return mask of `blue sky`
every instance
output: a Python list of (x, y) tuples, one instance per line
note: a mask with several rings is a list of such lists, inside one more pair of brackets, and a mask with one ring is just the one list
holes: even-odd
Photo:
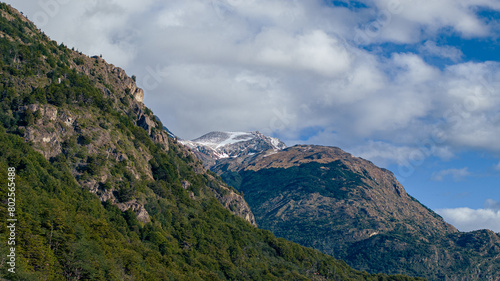
[(136, 75), (139, 86), (145, 89), (145, 102), (173, 132), (182, 138), (192, 139), (212, 130), (243, 131), (257, 130), (282, 139), (289, 145), (307, 143), (336, 146), (394, 172), (410, 194), (442, 215), (461, 230), (488, 228), (500, 232), (500, 68), (500, 3), (496, 0), (404, 0), (354, 1), (216, 0), (124, 1), (12, 0), (6, 1), (22, 11), (53, 39), (91, 55), (102, 54), (107, 61), (125, 69), (129, 75)]

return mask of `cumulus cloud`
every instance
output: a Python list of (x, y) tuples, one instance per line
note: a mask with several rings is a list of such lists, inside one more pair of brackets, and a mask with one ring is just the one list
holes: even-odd
[(482, 209), (460, 208), (448, 209), (443, 209), (437, 210), (437, 213), (441, 215), (448, 223), (450, 223), (462, 231), (470, 231), (482, 229), (489, 229), (496, 232), (500, 232), (500, 202), (489, 198), (485, 203), (485, 207)]
[(467, 167), (460, 169), (450, 169), (442, 170), (433, 174), (431, 179), (437, 181), (441, 181), (445, 179), (446, 177), (450, 177), (455, 181), (459, 181), (466, 177), (470, 175), (470, 172), (469, 172)]
[(377, 17), (380, 24), (380, 28), (374, 40), (379, 41), (387, 41), (401, 43), (416, 43), (429, 36), (436, 35), (444, 29), (450, 29), (460, 34), (465, 37), (484, 37), (489, 35), (491, 31), (489, 25), (481, 20), (475, 13), (478, 7), (485, 7), (498, 10), (500, 7), (499, 3), (493, 0), (458, 1), (452, 0), (442, 0), (438, 1), (428, 0), (421, 1), (401, 0), (396, 1), (392, 0), (384, 0), (375, 2), (378, 13)]
[[(182, 138), (192, 139), (212, 130), (257, 130), (283, 138), (289, 144), (304, 142), (335, 145), (381, 163), (398, 163), (404, 161), (420, 161), (419, 147), (430, 146), (424, 156), (450, 157), (456, 147), (500, 151), (498, 124), (500, 100), (499, 76), (500, 64), (491, 62), (462, 62), (460, 50), (447, 46), (439, 46), (433, 41), (440, 32), (449, 31), (468, 38), (493, 37), (497, 31), (474, 12), (477, 7), (500, 10), (500, 4), (492, 0), (458, 1), (449, 0), (416, 2), (407, 0), (362, 1), (366, 7), (357, 9), (327, 5), (322, 1), (249, 0), (173, 1), (122, 1), (10, 0), (11, 4), (20, 9), (54, 39), (90, 55), (101, 54), (108, 61), (125, 69), (129, 75), (135, 74), (139, 85), (145, 89), (145, 101), (170, 129)], [(412, 44), (425, 41), (419, 52), (451, 59), (455, 63), (442, 70), (431, 65), (418, 54), (402, 51), (382, 55), (364, 48), (367, 44), (387, 43)], [(301, 135), (310, 128), (317, 128), (313, 134)], [(435, 141), (436, 130), (441, 137), (439, 142)]]
[(262, 65), (287, 69), (310, 71), (329, 77), (334, 76), (339, 73), (348, 71), (351, 64), (350, 54), (338, 39), (332, 36), (327, 35), (324, 31), (318, 30), (311, 30), (305, 34), (301, 34), (297, 36), (292, 36), (282, 30), (277, 30), (273, 29), (262, 32), (256, 37), (253, 49), (259, 50), (253, 58)]
[(438, 46), (435, 42), (431, 41), (426, 41), (424, 44), (419, 47), (419, 51), (422, 53), (439, 57), (448, 59), (454, 62), (456, 62), (460, 61), (463, 56), (463, 55), (462, 51), (454, 47), (448, 46)]
[(397, 168), (393, 172), (402, 179), (411, 176), (419, 166), (421, 166), (428, 157), (433, 156), (437, 157), (443, 160), (448, 160), (454, 156), (449, 147), (445, 146), (439, 146), (432, 142), (425, 143), (423, 142), (418, 146), (413, 146), (397, 145), (392, 143), (377, 141), (369, 141), (368, 143), (351, 149), (353, 154), (372, 161), (379, 166), (387, 166), (391, 164), (396, 164)]

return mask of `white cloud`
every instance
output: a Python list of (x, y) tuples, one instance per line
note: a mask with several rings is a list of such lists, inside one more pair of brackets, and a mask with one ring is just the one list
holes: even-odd
[[(63, 1), (11, 0), (12, 4), (36, 21), (35, 15), (45, 14), (48, 18), (42, 28), (51, 37), (90, 55), (102, 54), (106, 60), (125, 69), (129, 75), (135, 74), (141, 87), (145, 89), (145, 101), (171, 130), (183, 138), (194, 138), (211, 130), (260, 130), (268, 134), (278, 134), (291, 144), (296, 140), (339, 146), (378, 163), (399, 163), (401, 159), (412, 160), (421, 146), (433, 141), (435, 130), (444, 138), (442, 142), (431, 144), (432, 148), (425, 156), (452, 157), (454, 147), (500, 151), (498, 124), (500, 117), (496, 109), (500, 107), (499, 75), (487, 76), (493, 73), (500, 73), (500, 63), (459, 62), (460, 51), (448, 46), (439, 46), (433, 41), (441, 31), (446, 30), (468, 37), (492, 36), (494, 31), (474, 13), (474, 7), (481, 6), (500, 10), (500, 4), (492, 0), (458, 1), (416, 1), (402, 0), (365, 1), (369, 9), (351, 10), (339, 7), (327, 7), (320, 1), (249, 0), (172, 1)], [(439, 69), (428, 64), (420, 55), (404, 52), (383, 56), (354, 44), (358, 35), (357, 30), (371, 42), (415, 43), (427, 40), (420, 51), (447, 58), (457, 63), (444, 69)], [(301, 132), (308, 128), (320, 128), (317, 135), (301, 136)], [(50, 11), (43, 3), (58, 3)]]
[(374, 40), (379, 41), (388, 41), (400, 43), (413, 43), (421, 41), (424, 37), (435, 35), (444, 29), (450, 29), (460, 34), (465, 37), (482, 37), (490, 35), (491, 31), (489, 27), (486, 23), (481, 21), (475, 13), (476, 7), (487, 7), (493, 9), (500, 10), (499, 2), (482, 0), (470, 1), (442, 0), (438, 1), (430, 0), (417, 1), (407, 0), (384, 0), (373, 3), (377, 6), (379, 13), (378, 19), (381, 17), (386, 20), (381, 21), (383, 25), (377, 36)]
[(329, 36), (323, 31), (319, 30), (311, 30), (305, 34), (301, 34), (297, 36), (292, 36), (282, 30), (271, 29), (262, 32), (256, 37), (253, 49), (258, 50), (254, 58), (258, 62), (263, 65), (275, 66), (280, 68), (312, 71), (325, 76), (331, 77), (339, 73), (348, 71), (351, 63), (350, 55), (346, 48), (341, 44), (337, 38)]
[(450, 169), (442, 170), (433, 174), (432, 176), (432, 180), (438, 181), (442, 181), (443, 180), (447, 177), (451, 176), (454, 181), (459, 181), (466, 177), (470, 175), (470, 172), (469, 172), (467, 167), (460, 169)]
[(351, 151), (353, 154), (372, 161), (379, 166), (385, 167), (391, 164), (397, 164), (398, 168), (399, 169), (392, 171), (402, 178), (410, 176), (419, 166), (421, 166), (428, 157), (434, 156), (444, 160), (448, 160), (453, 157), (453, 153), (451, 152), (449, 147), (436, 145), (435, 143), (423, 143), (419, 146), (413, 146), (397, 145), (392, 143), (377, 141), (369, 141), (367, 144), (352, 148)]
[(419, 47), (419, 51), (422, 53), (440, 57), (443, 58), (449, 59), (454, 62), (456, 62), (460, 61), (463, 56), (463, 55), (462, 51), (454, 47), (448, 46), (438, 46), (435, 42), (431, 41), (426, 41), (424, 44)]
[(437, 210), (437, 213), (441, 215), (447, 222), (453, 225), (461, 231), (470, 231), (482, 229), (489, 229), (496, 232), (500, 232), (500, 202), (489, 198), (485, 203), (485, 208), (481, 209), (462, 208), (444, 209)]

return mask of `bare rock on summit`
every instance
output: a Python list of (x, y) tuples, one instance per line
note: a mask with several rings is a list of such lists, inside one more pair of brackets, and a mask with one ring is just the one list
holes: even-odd
[(132, 82), (131, 81), (127, 87), (134, 98), (138, 103), (142, 103), (144, 98), (144, 90), (138, 87), (135, 83)]
[(210, 168), (214, 166), (225, 159), (240, 159), (244, 157), (251, 157), (265, 151), (274, 152), (279, 151), (286, 148), (286, 144), (276, 138), (268, 137), (257, 131), (255, 132), (224, 132), (214, 131), (216, 132), (211, 132), (191, 141), (181, 140), (180, 142), (190, 148), (200, 160), (204, 163), (205, 167)]

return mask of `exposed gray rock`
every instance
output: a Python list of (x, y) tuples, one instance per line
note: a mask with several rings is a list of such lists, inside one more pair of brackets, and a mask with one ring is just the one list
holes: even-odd
[(213, 193), (215, 194), (217, 199), (223, 206), (234, 214), (243, 218), (247, 221), (251, 223), (252, 225), (257, 226), (257, 224), (254, 215), (251, 210), (249, 206), (242, 196), (236, 193), (227, 186), (220, 186), (221, 190), (212, 189)]
[(256, 155), (265, 151), (275, 152), (286, 148), (286, 145), (281, 141), (279, 139), (266, 136), (257, 131), (248, 133), (238, 132), (212, 132), (191, 141), (181, 140), (181, 143), (191, 148), (192, 150), (199, 159), (203, 161), (205, 167), (210, 168), (217, 164), (220, 160), (227, 159), (233, 159)]
[(116, 204), (119, 209), (124, 212), (130, 209), (136, 214), (138, 220), (144, 223), (147, 223), (151, 221), (149, 214), (145, 208), (143, 204), (141, 204), (134, 199), (134, 200), (129, 201), (124, 203), (120, 203)]

